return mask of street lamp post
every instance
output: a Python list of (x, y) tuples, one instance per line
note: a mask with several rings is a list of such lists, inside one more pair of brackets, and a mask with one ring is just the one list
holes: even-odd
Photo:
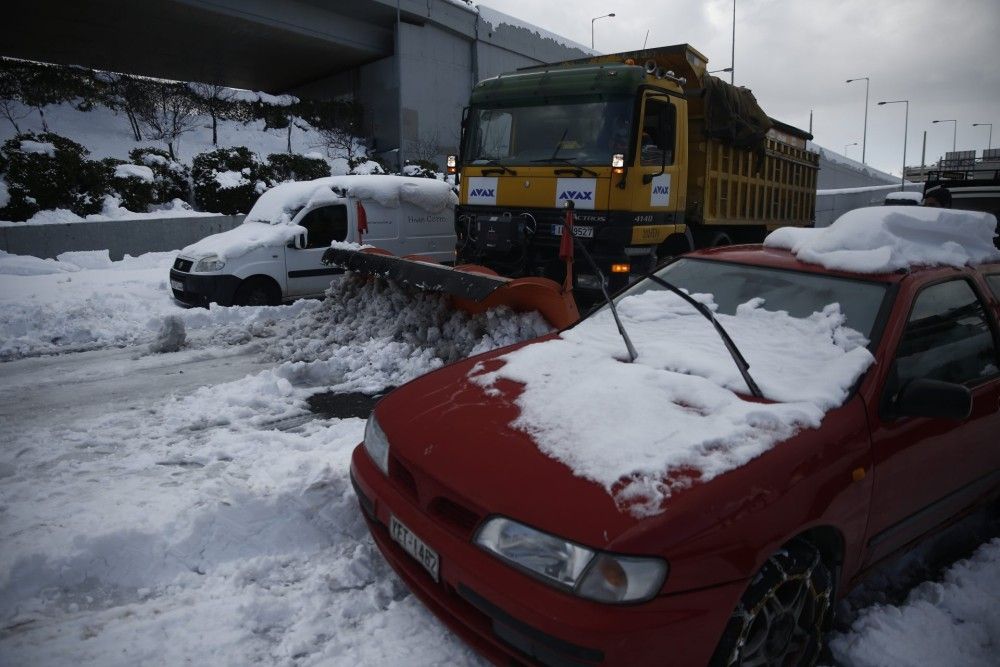
[(957, 150), (957, 119), (943, 119), (941, 120), (933, 120), (932, 123), (937, 124), (935, 123), (951, 122), (954, 124), (953, 133), (953, 153)]
[(880, 106), (888, 104), (901, 103), (905, 103), (904, 131), (903, 154), (903, 163), (901, 175), (901, 191), (905, 190), (905, 178), (906, 156), (908, 125), (908, 110), (909, 100), (898, 100), (894, 101), (881, 101), (877, 103)]
[(731, 53), (731, 66), (729, 69), (731, 81), (730, 80), (731, 85), (734, 85), (735, 48), (735, 38), (736, 16), (736, 0), (733, 0), (733, 15), (732, 30)]
[(852, 143), (848, 144), (845, 145), (844, 150), (844, 156), (847, 157), (847, 151), (850, 147), (859, 145), (857, 141)]
[(862, 163), (866, 165), (866, 150), (867, 128), (867, 115), (869, 104), (869, 87), (870, 81), (869, 77), (860, 77), (846, 80), (847, 84), (857, 81), (865, 81), (866, 85), (865, 111), (864, 120), (864, 128), (862, 146)]
[(595, 48), (594, 43), (594, 23), (598, 20), (604, 18), (615, 17), (615, 13), (609, 13), (609, 14), (596, 17), (592, 18), (592, 43), (591, 48), (593, 49)]
[(973, 123), (972, 125), (973, 127), (982, 126), (989, 126), (988, 150), (992, 148), (992, 123)]

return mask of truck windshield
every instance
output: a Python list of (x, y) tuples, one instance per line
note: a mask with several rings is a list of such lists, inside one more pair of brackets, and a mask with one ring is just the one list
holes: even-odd
[(466, 134), (466, 144), (463, 152), (465, 165), (485, 165), (493, 162), (506, 165), (540, 163), (570, 163), (584, 165), (610, 165), (611, 157), (617, 153), (627, 153), (632, 140), (633, 96), (600, 99), (588, 98), (539, 99), (537, 103), (524, 103), (471, 108)]
[[(719, 261), (682, 258), (660, 269), (655, 274), (691, 294), (709, 293), (718, 307), (715, 313), (733, 315), (739, 305), (756, 298), (763, 298), (762, 308), (771, 311), (785, 311), (794, 318), (805, 318), (816, 312), (822, 312), (827, 305), (837, 303), (846, 318), (846, 325), (871, 340), (879, 312), (887, 291), (887, 285), (879, 282), (851, 279), (804, 272)], [(665, 288), (646, 278), (615, 297), (616, 302), (627, 296)]]

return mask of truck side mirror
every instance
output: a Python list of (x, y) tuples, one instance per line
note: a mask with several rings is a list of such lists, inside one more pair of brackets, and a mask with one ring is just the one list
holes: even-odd
[(946, 419), (960, 421), (965, 419), (970, 415), (972, 408), (972, 397), (968, 388), (959, 384), (924, 378), (910, 381), (901, 390), (895, 400), (892, 411), (894, 416), (904, 416)]
[(307, 237), (307, 233), (303, 232), (295, 235), (290, 243), (290, 247), (294, 247), (296, 249), (304, 249), (308, 246)]

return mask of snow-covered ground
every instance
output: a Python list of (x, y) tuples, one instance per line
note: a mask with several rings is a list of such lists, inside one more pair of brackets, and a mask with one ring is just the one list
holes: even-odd
[[(470, 318), (450, 312), (438, 298), (426, 296), (414, 303), (397, 291), (372, 283), (339, 284), (328, 299), (275, 308), (183, 310), (170, 301), (166, 285), (169, 253), (111, 262), (99, 254), (61, 256), (60, 262), (4, 257), (0, 266), (34, 267), (36, 275), (0, 275), (0, 335), (9, 360), (0, 364), (0, 665), (266, 664), (279, 665), (477, 665), (483, 662), (412, 597), (379, 556), (361, 519), (347, 473), (350, 453), (362, 436), (365, 415), (329, 420), (308, 411), (306, 398), (319, 391), (362, 391), (373, 394), (460, 357), (538, 334), (546, 328), (537, 317), (492, 313)], [(871, 603), (857, 611), (853, 626), (833, 637), (833, 652), (842, 665), (996, 664), (1000, 633), (994, 609), (1000, 596), (1000, 540), (945, 573), (941, 583), (919, 585), (902, 604)], [(175, 353), (150, 352), (165, 317), (178, 316), (186, 328), (186, 345)]]

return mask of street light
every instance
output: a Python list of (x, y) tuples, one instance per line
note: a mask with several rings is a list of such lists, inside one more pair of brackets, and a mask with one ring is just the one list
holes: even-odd
[(870, 81), (869, 77), (860, 77), (846, 80), (847, 84), (858, 81), (865, 81), (866, 85), (865, 111), (864, 120), (864, 128), (862, 148), (862, 163), (866, 165), (866, 148), (867, 126), (867, 113), (869, 105), (869, 87)]
[(901, 175), (901, 191), (905, 190), (905, 178), (906, 156), (908, 125), (908, 108), (909, 100), (899, 100), (895, 101), (882, 101), (878, 102), (878, 106), (897, 103), (904, 103), (906, 107), (904, 123), (903, 160), (903, 165)]
[(847, 151), (850, 147), (859, 145), (858, 142), (852, 142), (854, 143), (846, 144), (844, 148), (844, 152), (845, 158), (847, 155)]
[(735, 38), (736, 16), (736, 0), (733, 0), (733, 14), (732, 31), (731, 54), (731, 66), (728, 70), (731, 76), (731, 85), (734, 85), (734, 76), (735, 54)]
[(725, 68), (706, 72), (709, 74), (712, 74), (722, 72), (732, 72), (734, 68), (730, 67)]
[(594, 49), (594, 23), (599, 19), (611, 17), (615, 17), (615, 13), (609, 13), (609, 14), (596, 17), (592, 18), (592, 44), (591, 48)]
[(973, 127), (982, 126), (989, 126), (988, 150), (993, 148), (991, 144), (992, 138), (992, 123), (973, 123), (972, 125)]
[(953, 152), (957, 151), (956, 147), (957, 143), (957, 119), (944, 119), (942, 120), (934, 120), (931, 122), (935, 124), (937, 123), (950, 122), (954, 123), (953, 140)]

